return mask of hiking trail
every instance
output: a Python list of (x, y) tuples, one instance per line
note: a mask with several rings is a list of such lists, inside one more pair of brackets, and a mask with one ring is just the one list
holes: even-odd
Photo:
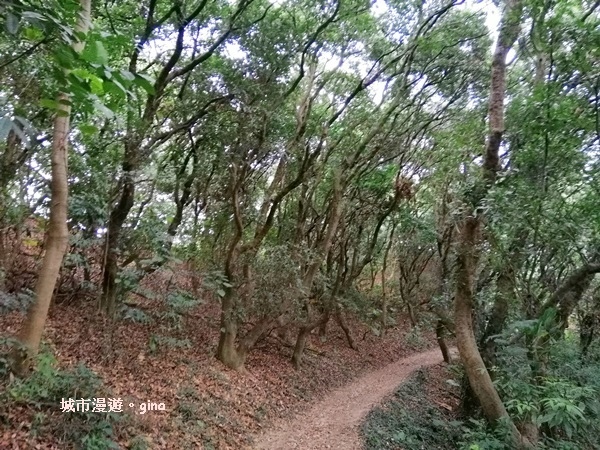
[(360, 423), (370, 410), (395, 391), (397, 387), (405, 381), (414, 370), (443, 362), (439, 349), (435, 349), (409, 356), (358, 378), (352, 382), (333, 391), (302, 413), (276, 428), (258, 436), (254, 449), (259, 450), (287, 450), (291, 449), (314, 450), (362, 450), (362, 445), (358, 430)]

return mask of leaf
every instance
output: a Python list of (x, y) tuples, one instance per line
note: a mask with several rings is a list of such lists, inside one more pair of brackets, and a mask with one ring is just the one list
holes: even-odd
[(86, 136), (91, 136), (97, 134), (99, 130), (96, 126), (89, 124), (83, 124), (78, 126), (78, 128), (81, 133)]
[(23, 31), (25, 38), (31, 41), (36, 41), (41, 40), (44, 36), (44, 35), (39, 29), (31, 27), (25, 27)]
[(73, 51), (70, 46), (61, 45), (56, 48), (53, 54), (60, 68), (68, 70), (72, 70), (74, 63), (74, 56)]
[(19, 29), (19, 18), (15, 15), (11, 13), (8, 13), (6, 17), (5, 23), (5, 27), (7, 32), (12, 35), (16, 35)]
[(39, 241), (35, 239), (23, 239), (23, 241), (22, 241), (25, 246), (32, 247), (36, 247), (39, 245)]
[(223, 289), (218, 289), (216, 293), (221, 297), (224, 297), (226, 293), (225, 292)]
[(36, 12), (30, 11), (25, 11), (22, 15), (23, 18), (27, 20), (40, 21), (47, 21), (47, 18), (43, 15)]
[(95, 41), (88, 44), (83, 51), (82, 58), (86, 61), (92, 64), (96, 64), (100, 66), (109, 64), (109, 60), (108, 53), (105, 48), (101, 41)]
[(145, 90), (149, 95), (153, 95), (155, 93), (154, 84), (153, 86), (154, 81), (152, 78), (146, 75), (138, 74), (136, 74), (134, 82), (135, 84)]
[(47, 98), (42, 98), (39, 103), (42, 107), (54, 110), (59, 108), (58, 107), (58, 103), (56, 100)]
[(95, 101), (94, 104), (96, 109), (107, 118), (110, 119), (114, 118), (115, 115), (114, 112), (104, 105), (103, 103), (99, 101)]
[(108, 53), (105, 48), (101, 41), (97, 41), (94, 43), (96, 51), (97, 59), (98, 60), (94, 61), (104, 65), (108, 65), (109, 61)]
[(107, 87), (109, 85), (115, 86), (117, 89), (113, 90), (122, 94), (126, 94), (129, 92), (128, 91), (118, 80), (114, 79), (111, 82), (107, 83)]
[(13, 123), (11, 119), (7, 117), (3, 117), (1, 118), (0, 119), (0, 141), (4, 141), (8, 136), (13, 126)]
[(98, 95), (104, 93), (103, 83), (101, 79), (97, 77), (93, 76), (90, 80), (90, 88), (92, 93)]
[(136, 77), (135, 76), (134, 74), (129, 71), (125, 70), (120, 70), (120, 72), (119, 72), (122, 78), (127, 81), (134, 81)]

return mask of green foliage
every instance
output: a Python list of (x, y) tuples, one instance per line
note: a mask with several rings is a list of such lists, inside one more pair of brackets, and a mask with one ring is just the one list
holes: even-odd
[(532, 380), (530, 363), (525, 349), (506, 348), (502, 353), (502, 362), (499, 367), (497, 384), (508, 411), (516, 421), (532, 422), (539, 426), (543, 432), (542, 444), (547, 445), (551, 448), (560, 441), (564, 441), (561, 446), (578, 443), (583, 446), (593, 443), (593, 436), (600, 431), (598, 424), (600, 417), (600, 398), (598, 388), (600, 382), (597, 361), (581, 359), (575, 342), (563, 341), (560, 346), (551, 346), (547, 369), (549, 375)]
[(167, 294), (166, 305), (167, 310), (161, 314), (161, 321), (165, 321), (169, 329), (181, 330), (183, 325), (183, 316), (195, 307), (203, 303), (203, 301), (190, 293), (182, 290), (174, 290), (176, 291), (171, 291)]
[(222, 272), (218, 271), (213, 271), (206, 274), (203, 278), (203, 285), (206, 289), (215, 293), (219, 297), (224, 297), (226, 293), (226, 289), (232, 288), (233, 286)]
[(424, 335), (423, 330), (420, 326), (416, 326), (411, 328), (410, 332), (406, 336), (406, 342), (413, 348), (417, 350), (421, 350), (425, 348), (429, 342)]
[(508, 426), (504, 423), (499, 423), (492, 427), (483, 420), (470, 419), (463, 429), (463, 433), (460, 441), (457, 447), (462, 450), (510, 450), (514, 447), (510, 442), (510, 432)]
[(122, 300), (126, 299), (127, 294), (134, 290), (138, 287), (140, 280), (143, 275), (143, 271), (138, 268), (134, 267), (128, 267), (121, 271), (117, 279), (115, 280), (117, 285), (118, 291), (118, 297)]
[(572, 439), (574, 434), (583, 430), (587, 431), (586, 427), (591, 419), (590, 411), (586, 407), (586, 400), (597, 397), (600, 393), (589, 387), (581, 387), (574, 385), (568, 381), (562, 380), (545, 380), (541, 388), (542, 389), (540, 401), (541, 408), (540, 415), (537, 421), (542, 425), (546, 425), (552, 430), (564, 431), (568, 439)]
[(115, 426), (123, 420), (122, 414), (112, 412), (102, 413), (85, 412), (67, 413), (60, 413), (61, 398), (90, 398), (106, 396), (106, 391), (97, 375), (83, 365), (79, 365), (69, 371), (56, 368), (56, 359), (49, 353), (44, 351), (39, 354), (34, 372), (27, 379), (16, 379), (8, 384), (5, 391), (0, 394), (0, 415), (10, 408), (21, 406), (37, 411), (34, 420), (33, 432), (40, 436), (51, 434), (62, 437), (64, 442), (86, 450), (119, 449), (115, 439)]
[(146, 325), (153, 323), (153, 319), (145, 312), (139, 308), (131, 307), (124, 304), (121, 309), (121, 316), (123, 320)]
[(396, 391), (393, 398), (381, 407), (377, 408), (370, 412), (361, 427), (361, 431), (366, 449), (381, 450), (402, 448), (408, 450), (419, 450), (423, 448), (448, 449), (455, 448), (453, 444), (460, 436), (460, 422), (452, 422), (445, 418), (435, 404), (431, 403), (423, 391), (423, 384), (427, 378), (424, 371), (420, 371), (415, 374)]
[[(240, 305), (239, 313), (243, 315), (249, 314), (266, 315), (275, 312), (285, 300), (292, 299), (292, 305), (298, 308), (301, 297), (304, 292), (298, 263), (294, 258), (294, 251), (285, 245), (265, 249), (252, 261), (253, 279), (255, 286), (252, 298), (252, 303), (247, 306)], [(310, 254), (305, 257), (310, 261)]]
[(39, 355), (37, 365), (32, 375), (23, 380), (18, 380), (10, 386), (8, 393), (9, 397), (17, 402), (25, 402), (39, 406), (60, 403), (61, 398), (67, 398), (77, 391), (81, 398), (93, 398), (102, 384), (95, 374), (83, 366), (78, 366), (72, 371), (61, 371), (56, 368), (56, 360), (49, 352), (43, 352)]
[(0, 314), (5, 314), (14, 311), (19, 311), (23, 312), (27, 310), (33, 301), (33, 293), (28, 290), (24, 290), (17, 293), (6, 293), (0, 290)]
[(169, 349), (188, 348), (192, 347), (190, 340), (186, 339), (180, 339), (168, 336), (156, 335), (152, 334), (150, 338), (148, 345), (151, 354), (155, 354), (162, 349), (169, 350)]

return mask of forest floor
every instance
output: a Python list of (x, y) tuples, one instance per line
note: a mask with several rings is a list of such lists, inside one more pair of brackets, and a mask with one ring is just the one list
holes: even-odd
[(369, 411), (395, 390), (415, 370), (439, 363), (442, 359), (438, 348), (407, 357), (388, 365), (381, 369), (370, 372), (326, 396), (312, 406), (310, 410), (282, 425), (274, 432), (267, 433), (259, 439), (256, 449), (265, 450), (299, 449), (308, 450), (324, 450), (328, 449), (349, 450), (361, 450), (362, 445), (358, 430), (359, 425)]
[[(269, 335), (247, 359), (245, 374), (229, 370), (214, 358), (219, 331), (219, 304), (206, 292), (196, 295), (202, 302), (184, 311), (172, 308), (173, 299), (182, 293), (193, 291), (181, 278), (186, 278), (183, 269), (172, 273), (161, 273), (144, 282), (144, 295), (135, 297), (135, 306), (125, 313), (125, 319), (111, 321), (98, 315), (94, 301), (75, 298), (52, 306), (45, 333), (45, 349), (56, 356), (60, 370), (73, 370), (81, 363), (101, 377), (105, 397), (122, 398), (124, 405), (164, 401), (167, 410), (142, 413), (135, 409), (123, 413), (124, 420), (114, 425), (114, 437), (120, 448), (177, 449), (242, 449), (255, 447), (255, 438), (286, 420), (310, 409), (318, 399), (367, 373), (371, 373), (373, 383), (377, 382), (381, 368), (388, 367), (390, 385), (380, 389), (393, 389), (410, 370), (405, 361), (388, 366), (410, 355), (435, 347), (434, 336), (412, 329), (407, 321), (401, 320), (382, 338), (374, 335), (368, 327), (348, 318), (358, 351), (350, 349), (341, 328), (333, 321), (329, 324), (326, 341), (322, 342), (316, 334), (311, 337), (301, 369), (295, 371), (289, 361), (293, 345), (285, 344)], [(0, 405), (0, 448), (27, 449), (65, 449), (81, 447), (75, 442), (68, 446), (64, 436), (73, 434), (77, 425), (60, 410), (60, 395), (57, 403), (14, 402), (10, 405)], [(23, 312), (0, 313), (0, 335), (9, 336), (19, 331)], [(414, 357), (425, 364), (438, 361), (437, 351)], [(356, 413), (363, 414), (380, 394), (365, 392), (365, 407)], [(350, 384), (346, 390), (350, 402), (359, 401)], [(333, 413), (346, 416), (347, 402)], [(82, 420), (80, 437), (89, 424)], [(76, 385), (74, 395), (82, 397)]]

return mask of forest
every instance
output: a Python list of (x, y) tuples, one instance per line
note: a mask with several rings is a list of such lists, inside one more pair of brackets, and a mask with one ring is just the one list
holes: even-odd
[(488, 450), (515, 449), (600, 450), (600, 271), (600, 0), (0, 0), (0, 449), (440, 449)]

